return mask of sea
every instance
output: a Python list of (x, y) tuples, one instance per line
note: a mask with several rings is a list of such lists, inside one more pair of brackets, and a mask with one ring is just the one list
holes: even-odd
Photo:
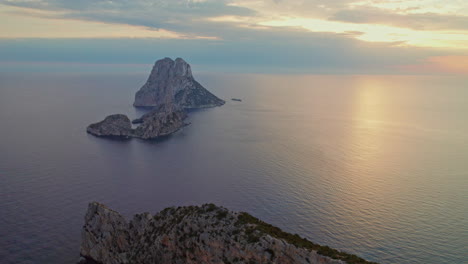
[[(111, 114), (120, 113), (136, 119), (147, 110), (132, 107), (134, 95), (147, 79), (148, 72), (124, 73), (70, 73), (60, 72), (0, 73), (0, 264), (76, 263), (79, 258), (81, 231), (88, 202), (98, 201), (130, 218), (137, 213), (146, 212), (155, 213), (169, 206), (196, 205), (212, 203), (237, 211), (245, 211), (288, 232), (296, 233), (314, 242), (348, 252), (379, 263), (468, 263), (468, 76), (323, 75), (248, 74), (195, 72), (196, 80), (227, 103), (221, 107), (191, 111), (187, 120), (191, 124), (168, 138), (151, 141), (134, 139), (122, 141), (95, 137), (86, 133), (86, 126)], [(241, 102), (230, 100), (238, 97)]]

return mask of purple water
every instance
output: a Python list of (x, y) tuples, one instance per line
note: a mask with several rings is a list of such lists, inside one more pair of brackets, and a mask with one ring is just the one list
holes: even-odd
[[(188, 121), (193, 124), (164, 141), (147, 142), (139, 140), (119, 141), (97, 138), (85, 133), (86, 126), (114, 113), (124, 113), (132, 118), (144, 114), (131, 106), (134, 94), (146, 80), (147, 74), (0, 74), (0, 263), (75, 263), (79, 255), (80, 232), (88, 201), (99, 201), (127, 216), (145, 211), (156, 212), (168, 206), (196, 204), (211, 202), (236, 210), (246, 211), (287, 231), (298, 233), (316, 242), (357, 254), (367, 259), (384, 263), (467, 263), (468, 227), (468, 107), (467, 78), (447, 77), (387, 76), (299, 76), (195, 74), (199, 82), (227, 102), (226, 106), (191, 113)], [(234, 102), (229, 98), (241, 98), (243, 102)]]

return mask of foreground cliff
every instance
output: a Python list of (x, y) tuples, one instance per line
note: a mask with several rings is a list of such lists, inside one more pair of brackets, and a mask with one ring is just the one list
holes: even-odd
[(177, 107), (185, 109), (204, 108), (219, 106), (223, 105), (225, 102), (214, 95), (206, 89), (199, 83), (193, 77), (190, 65), (181, 58), (174, 60), (167, 57), (156, 62), (147, 81), (135, 95), (135, 100), (133, 105), (137, 107), (155, 107), (172, 102)]
[(224, 208), (209, 204), (201, 206), (177, 207), (168, 208), (154, 215), (148, 213), (136, 214), (129, 223), (118, 213), (98, 203), (89, 203), (82, 232), (82, 240), (80, 252), (82, 258), (80, 263), (100, 263), (105, 264), (136, 263), (236, 263), (320, 263), (324, 264), (353, 263), (370, 263), (356, 256), (334, 250), (328, 247), (315, 244), (298, 236), (283, 232), (278, 228), (265, 223), (246, 213), (230, 211)]

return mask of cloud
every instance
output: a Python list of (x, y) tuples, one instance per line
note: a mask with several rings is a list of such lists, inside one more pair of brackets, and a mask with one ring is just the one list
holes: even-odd
[(361, 7), (359, 8), (343, 10), (337, 12), (329, 18), (331, 20), (354, 23), (375, 24), (380, 24), (394, 26), (404, 28), (410, 28), (418, 30), (457, 30), (468, 31), (468, 16), (456, 15), (448, 15), (432, 13), (420, 13), (400, 14), (377, 8), (370, 7)]
[(219, 1), (213, 0), (198, 1), (192, 0), (131, 0), (133, 1), (119, 0), (108, 1), (100, 0), (37, 0), (33, 1), (29, 0), (0, 0), (1, 4), (27, 8), (51, 11), (59, 11), (57, 15), (70, 18), (84, 18), (106, 22), (133, 24), (157, 28), (174, 24), (190, 23), (196, 18), (202, 17), (226, 15), (245, 16), (252, 16), (256, 12), (247, 8), (229, 5), (230, 1), (224, 0)]
[(273, 32), (267, 31), (257, 31), (257, 39), (241, 39), (229, 41), (187, 39), (183, 40), (171, 39), (108, 39), (23, 39), (0, 40), (0, 57), (4, 61), (19, 61), (28, 62), (33, 61), (87, 63), (144, 64), (152, 64), (156, 59), (167, 56), (174, 57), (183, 57), (193, 64), (197, 65), (196, 69), (211, 71), (260, 72), (269, 73), (345, 73), (349, 74), (356, 73), (366, 74), (405, 73), (404, 69), (395, 67), (401, 65), (417, 64), (433, 54), (430, 50), (396, 47), (379, 43), (364, 43), (354, 39), (334, 34), (322, 33), (315, 33), (305, 34), (301, 31), (278, 29)]
[[(292, 0), (284, 1), (266, 0), (262, 1), (240, 0), (161, 0), (157, 1), (143, 0), (126, 1), (122, 0), (105, 1), (37, 0), (0, 0), (0, 38), (7, 36), (26, 39), (0, 39), (0, 57), (2, 61), (36, 61), (85, 63), (150, 64), (157, 58), (168, 56), (183, 57), (208, 69), (230, 69), (247, 72), (359, 73), (404, 73), (408, 70), (399, 65), (416, 65), (430, 57), (467, 54), (460, 47), (467, 47), (468, 33), (420, 31), (403, 26), (407, 23), (414, 28), (424, 21), (432, 27), (463, 28), (463, 15), (457, 15), (449, 21), (442, 18), (447, 14), (402, 14), (403, 11), (375, 5), (390, 2), (383, 0), (368, 0), (373, 3), (356, 5), (356, 0)], [(407, 7), (404, 12), (423, 12), (415, 7)], [(117, 32), (119, 36), (110, 36), (108, 32)], [(439, 48), (424, 48), (436, 44)], [(433, 16), (439, 16), (439, 23)], [(22, 24), (24, 31), (18, 31)], [(412, 17), (420, 17), (418, 22)]]
[[(176, 38), (180, 39), (187, 38), (187, 36), (162, 29), (157, 30), (135, 25), (105, 23), (98, 21), (93, 21), (73, 19), (58, 19), (56, 13), (42, 10), (27, 11), (13, 7), (4, 7), (0, 12), (0, 16), (9, 23), (0, 23), (0, 38), (94, 38), (146, 38), (150, 37), (155, 38)], [(202, 36), (192, 36), (192, 38), (198, 38)]]
[(275, 18), (279, 18), (283, 16), (289, 16), (311, 18), (320, 18), (325, 19), (334, 13), (339, 10), (346, 9), (352, 3), (357, 0), (329, 0), (325, 1), (321, 0), (266, 0), (262, 1), (242, 0), (236, 0), (231, 4), (241, 7), (249, 8), (270, 19)]
[[(85, 0), (81, 1), (61, 0), (0, 0), (0, 2), (7, 5), (28, 8), (22, 12), (22, 17), (33, 16), (48, 19), (77, 20), (144, 27), (148, 30), (163, 30), (177, 37), (192, 38), (232, 39), (253, 37), (259, 29), (272, 31), (276, 27), (301, 29), (305, 32), (327, 32), (341, 34), (365, 41), (390, 42), (417, 46), (450, 47), (467, 46), (468, 38), (468, 16), (427, 13), (413, 13), (425, 10), (416, 5), (417, 1), (363, 0), (331, 0), (327, 1), (315, 0), (294, 0), (282, 1), (266, 0), (262, 1), (240, 0), (136, 0), (132, 1), (122, 0)], [(30, 9), (41, 10), (48, 13), (34, 12)], [(446, 30), (443, 32), (429, 32), (429, 30)], [(155, 35), (147, 31), (147, 38)], [(395, 3), (403, 8), (394, 8)], [(449, 5), (452, 11), (456, 5)], [(45, 30), (35, 30), (35, 32), (45, 32)], [(434, 0), (421, 0), (428, 3)], [(31, 23), (33, 27), (38, 23)]]
[(152, 12), (161, 13), (162, 11), (171, 13), (172, 15), (176, 13), (178, 14), (189, 13), (193, 15), (217, 15), (221, 14), (240, 15), (253, 15), (252, 10), (245, 8), (230, 5), (228, 0), (167, 0), (134, 0), (130, 1), (122, 0), (82, 0), (78, 1), (74, 0), (1, 0), (0, 4), (29, 8), (33, 8), (45, 10), (68, 10), (84, 12), (89, 12), (102, 10), (123, 11), (128, 11), (137, 10), (143, 12)]
[[(231, 5), (231, 1), (225, 0), (218, 1), (212, 0), (158, 0), (154, 1), (146, 0), (137, 0), (129, 1), (123, 0), (105, 1), (101, 0), (97, 1), (87, 0), (82, 1), (60, 0), (0, 0), (0, 11), (3, 9), (1, 5), (23, 8), (19, 9), (15, 12), (10, 11), (9, 15), (19, 15), (23, 17), (34, 17), (48, 19), (77, 20), (136, 26), (145, 27), (151, 30), (163, 29), (172, 32), (191, 38), (196, 37), (206, 37), (219, 38), (228, 26), (233, 27), (233, 25), (221, 25), (218, 23), (210, 23), (204, 18), (221, 16), (254, 17), (256, 12), (248, 8)], [(5, 18), (0, 18), (0, 22), (5, 21)], [(34, 27), (35, 23), (30, 26)], [(59, 25), (61, 21), (57, 21)]]

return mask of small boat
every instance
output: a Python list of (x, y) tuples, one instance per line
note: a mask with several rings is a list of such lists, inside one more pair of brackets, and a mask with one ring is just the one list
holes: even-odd
[(235, 101), (242, 102), (242, 100), (237, 98), (233, 98), (230, 100)]

